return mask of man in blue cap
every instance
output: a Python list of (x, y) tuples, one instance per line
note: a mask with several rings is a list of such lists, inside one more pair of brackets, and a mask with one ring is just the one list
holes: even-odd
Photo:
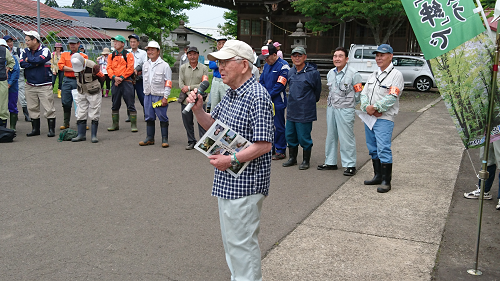
[(394, 125), (394, 119), (399, 110), (399, 99), (404, 87), (404, 80), (401, 72), (394, 68), (392, 63), (393, 53), (393, 48), (387, 44), (382, 44), (372, 53), (376, 55), (376, 62), (379, 68), (369, 76), (361, 95), (361, 110), (376, 119), (372, 129), (365, 124), (365, 134), (368, 151), (371, 157), (374, 170), (374, 176), (372, 180), (364, 181), (364, 185), (379, 185), (376, 192), (383, 193), (387, 192), (391, 189), (392, 167), (392, 159), (391, 142)]

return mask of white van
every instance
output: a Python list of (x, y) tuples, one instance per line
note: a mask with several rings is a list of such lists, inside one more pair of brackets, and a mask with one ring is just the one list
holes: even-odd
[[(393, 55), (393, 64), (403, 75), (406, 86), (414, 87), (419, 91), (424, 92), (429, 90), (433, 87), (436, 87), (436, 83), (432, 72), (424, 58), (415, 56)], [(362, 78), (362, 82), (365, 83), (369, 75), (378, 69), (373, 52), (377, 49), (377, 46), (371, 45), (353, 45), (350, 47), (348, 64), (359, 72)]]

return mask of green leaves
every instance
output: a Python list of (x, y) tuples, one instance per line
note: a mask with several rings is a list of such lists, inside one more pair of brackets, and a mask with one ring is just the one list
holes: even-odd
[(236, 10), (229, 10), (231, 11), (224, 12), (223, 17), (226, 21), (223, 25), (219, 24), (216, 26), (218, 27), (220, 31), (218, 32), (222, 35), (224, 35), (233, 38), (237, 37), (238, 24), (237, 26), (238, 19), (238, 15)]

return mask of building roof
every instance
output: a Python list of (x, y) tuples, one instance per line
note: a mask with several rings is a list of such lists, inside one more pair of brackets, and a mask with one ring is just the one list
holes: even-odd
[[(24, 16), (31, 17), (37, 17), (37, 2), (30, 0), (17, 0), (13, 1), (9, 0), (0, 1), (0, 14), (4, 14)], [(42, 3), (40, 3), (40, 18), (48, 18), (66, 20), (74, 20), (73, 18)]]
[(73, 16), (74, 19), (84, 22), (94, 27), (98, 27), (102, 29), (108, 29), (129, 30), (134, 30), (130, 28), (126, 28), (131, 24), (128, 22), (120, 22), (116, 19), (112, 18), (107, 18), (89, 17)]
[(76, 16), (80, 16), (89, 17), (89, 13), (86, 9), (82, 9), (64, 8), (54, 8), (54, 9), (72, 17)]
[[(57, 36), (62, 38), (66, 38), (70, 36), (76, 36), (79, 38), (84, 38), (101, 39), (108, 40), (112, 38), (96, 30), (80, 26), (51, 25), (45, 24), (40, 24), (40, 36), (43, 37), (47, 36), (49, 32), (57, 32)], [(24, 23), (11, 21), (7, 21), (0, 19), (0, 24), (4, 24), (13, 28), (17, 29), (21, 31), (32, 30), (37, 30), (36, 24)]]

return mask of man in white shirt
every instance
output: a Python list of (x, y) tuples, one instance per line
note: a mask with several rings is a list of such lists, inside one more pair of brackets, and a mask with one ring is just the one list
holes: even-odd
[[(140, 39), (138, 35), (134, 34), (128, 36), (129, 41), (131, 48), (126, 50), (134, 55), (134, 73), (136, 77), (134, 87), (135, 91), (140, 102), (144, 109), (144, 90), (143, 85), (142, 66), (148, 59), (146, 51), (139, 49), (139, 45)], [(129, 112), (127, 112), (128, 118), (125, 122), (130, 122), (129, 117)]]

